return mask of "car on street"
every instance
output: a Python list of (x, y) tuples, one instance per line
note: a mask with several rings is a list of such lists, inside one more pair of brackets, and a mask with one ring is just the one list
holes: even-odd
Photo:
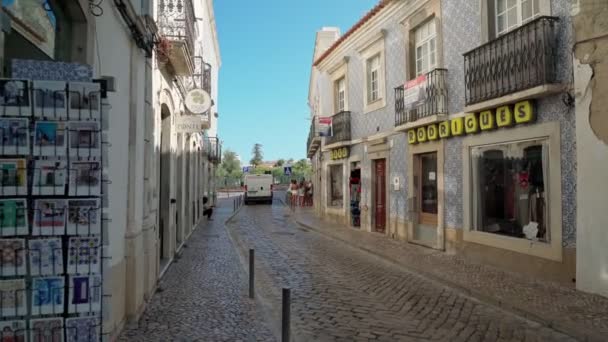
[(244, 199), (245, 204), (247, 205), (253, 202), (261, 202), (269, 204), (272, 204), (273, 198), (273, 176), (269, 174), (249, 174), (244, 177), (245, 196)]

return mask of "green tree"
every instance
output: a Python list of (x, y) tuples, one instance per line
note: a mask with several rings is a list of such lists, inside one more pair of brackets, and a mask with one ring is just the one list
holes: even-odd
[(283, 159), (279, 159), (275, 164), (274, 166), (277, 167), (283, 167), (285, 164), (285, 160)]
[(243, 175), (240, 161), (238, 159), (236, 153), (228, 149), (225, 149), (221, 164), (217, 172), (217, 176), (220, 186), (230, 187), (231, 186), (237, 186), (240, 184)]
[(253, 148), (252, 151), (252, 159), (250, 160), (250, 164), (256, 167), (262, 163), (263, 159), (262, 144), (256, 143)]
[(310, 179), (310, 178), (312, 174), (312, 166), (308, 160), (306, 159), (300, 159), (292, 165), (292, 178), (294, 178), (298, 180), (299, 181), (303, 179)]

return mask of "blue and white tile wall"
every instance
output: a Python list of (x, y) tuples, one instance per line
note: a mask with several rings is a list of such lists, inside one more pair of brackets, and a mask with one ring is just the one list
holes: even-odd
[[(481, 44), (480, 1), (466, 0), (442, 0), (444, 58), (448, 73), (449, 110), (451, 114), (462, 112), (464, 107), (464, 85), (463, 54)], [(562, 206), (563, 246), (574, 247), (576, 231), (575, 224), (576, 208), (574, 204), (576, 197), (576, 145), (574, 111), (563, 104), (560, 94), (542, 99), (538, 103), (538, 122), (560, 121), (561, 131)], [(462, 228), (463, 223), (462, 184), (462, 138), (452, 138), (445, 148), (445, 195), (446, 201), (445, 212), (447, 227)], [(569, 0), (551, 0), (551, 15), (559, 17), (558, 44), (558, 80), (565, 83), (572, 82), (572, 62), (571, 57), (572, 35)]]

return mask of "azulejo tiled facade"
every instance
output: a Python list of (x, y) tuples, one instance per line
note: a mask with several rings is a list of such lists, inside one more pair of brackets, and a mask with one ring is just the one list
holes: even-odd
[[(461, 253), (491, 264), (560, 281), (568, 281), (574, 277), (574, 251), (576, 244), (576, 147), (574, 108), (567, 100), (572, 78), (570, 0), (544, 0), (528, 14), (526, 2), (517, 0), (517, 20), (503, 29), (504, 11), (496, 0), (420, 0), (416, 1), (382, 1), (341, 39), (337, 29), (325, 28), (317, 33), (309, 96), (313, 120), (332, 116), (334, 125), (331, 145), (324, 136), (320, 145), (308, 144), (307, 151), (315, 167), (316, 212), (355, 227), (453, 253)], [(434, 137), (429, 130), (471, 114), (479, 123), (481, 111), (490, 111), (494, 121), (498, 108), (506, 106), (512, 110), (529, 105), (533, 120), (510, 127), (486, 129), (442, 139)], [(537, 65), (529, 60), (531, 53), (519, 59), (508, 58), (515, 53), (506, 41), (528, 46), (543, 60)], [(422, 86), (426, 95), (422, 102), (411, 103), (416, 79), (425, 74)], [(349, 111), (349, 125), (336, 124), (341, 111)], [(488, 83), (491, 77), (511, 82), (507, 91), (498, 83)], [(467, 91), (485, 91), (482, 100), (467, 97)], [(332, 150), (348, 148), (349, 153), (337, 159)], [(541, 78), (523, 82), (525, 73), (535, 73)], [(500, 59), (487, 53), (488, 45), (503, 55)], [(432, 142), (415, 138), (422, 128)], [(336, 87), (342, 76), (346, 81), (346, 89)], [(533, 50), (540, 40), (544, 49)], [(338, 105), (341, 98), (347, 99), (343, 108)], [(376, 98), (385, 105), (373, 106)], [(415, 141), (408, 141), (411, 132)]]

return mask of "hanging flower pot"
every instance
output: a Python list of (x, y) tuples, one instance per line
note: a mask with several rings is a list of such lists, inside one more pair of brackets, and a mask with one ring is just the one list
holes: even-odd
[(156, 45), (156, 49), (157, 57), (159, 62), (164, 64), (164, 63), (168, 62), (172, 47), (172, 46), (169, 40), (166, 37), (162, 37), (157, 41)]

